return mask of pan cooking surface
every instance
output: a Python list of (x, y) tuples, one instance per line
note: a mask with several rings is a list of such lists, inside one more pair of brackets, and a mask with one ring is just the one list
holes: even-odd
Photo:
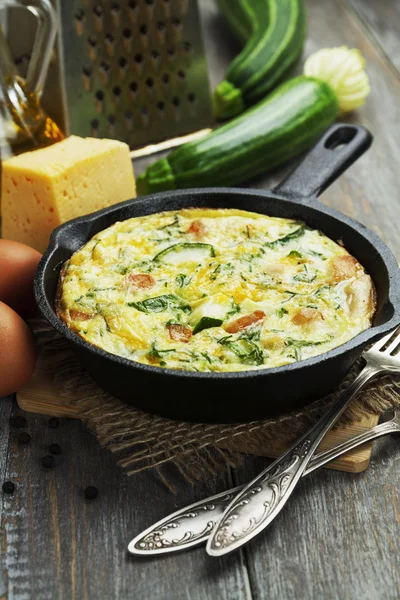
[(280, 366), (320, 354), (345, 342), (370, 326), (375, 307), (375, 294), (371, 280), (362, 267), (345, 249), (316, 230), (309, 229), (302, 222), (235, 210), (185, 209), (135, 218), (120, 222), (95, 235), (65, 266), (60, 283), (60, 300), (57, 308), (60, 318), (85, 340), (114, 354), (149, 365), (192, 371), (213, 372), (240, 371)]

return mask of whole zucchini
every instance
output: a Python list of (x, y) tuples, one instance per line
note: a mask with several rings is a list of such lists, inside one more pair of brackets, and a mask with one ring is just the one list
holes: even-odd
[(284, 76), (300, 56), (305, 38), (305, 16), (303, 0), (219, 0), (219, 6), (235, 34), (242, 41), (247, 38), (246, 45), (240, 54), (233, 60), (228, 69), (225, 78), (217, 87), (214, 93), (214, 111), (218, 119), (226, 119), (237, 115), (266, 95)]
[(267, 98), (237, 118), (197, 141), (188, 143), (174, 150), (167, 156), (150, 165), (137, 181), (138, 194), (144, 194), (182, 188), (230, 185), (236, 185), (282, 164), (312, 146), (334, 120), (339, 112), (346, 112), (360, 106), (369, 92), (369, 86), (362, 56), (358, 51), (344, 48), (321, 50), (310, 57), (305, 64), (305, 74), (282, 84)]
[(178, 188), (224, 185), (234, 185), (281, 164), (311, 146), (335, 119), (338, 113), (338, 103), (335, 93), (328, 84), (316, 79), (300, 76), (283, 84), (264, 101), (237, 118), (198, 141), (186, 144), (171, 152), (169, 156), (156, 162), (148, 168), (144, 175), (138, 178), (137, 185), (140, 194)]

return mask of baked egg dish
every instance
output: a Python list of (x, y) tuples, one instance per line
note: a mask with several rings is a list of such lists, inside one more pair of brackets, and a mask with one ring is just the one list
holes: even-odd
[(197, 208), (153, 214), (118, 222), (97, 234), (65, 263), (60, 274), (56, 302), (56, 314), (72, 330), (88, 342), (113, 354), (148, 365), (199, 372), (225, 372), (260, 369), (281, 366), (321, 354), (346, 342), (370, 326), (375, 310), (375, 292), (371, 278), (360, 264), (346, 249), (317, 230), (310, 229), (302, 222), (234, 209), (204, 209)]

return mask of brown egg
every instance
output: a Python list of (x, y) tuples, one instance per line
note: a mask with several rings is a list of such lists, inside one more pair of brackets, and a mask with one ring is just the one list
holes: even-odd
[(32, 375), (35, 365), (36, 359), (36, 355), (33, 337), (25, 322), (21, 318), (18, 314), (5, 304), (0, 301), (0, 397), (5, 396), (16, 391), (22, 387)]
[(36, 269), (42, 255), (35, 250), (25, 245), (15, 241), (0, 239), (0, 301), (5, 303), (15, 310), (20, 314), (24, 316), (32, 316), (37, 310), (34, 298), (33, 289), (33, 280)]

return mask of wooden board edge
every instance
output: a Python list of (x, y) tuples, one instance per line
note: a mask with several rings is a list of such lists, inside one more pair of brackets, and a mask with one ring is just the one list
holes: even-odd
[[(71, 405), (69, 400), (57, 394), (51, 381), (47, 376), (45, 368), (39, 361), (38, 367), (29, 383), (17, 393), (17, 404), (23, 411), (44, 415), (71, 418), (79, 418), (79, 412), (76, 406)], [(357, 423), (342, 427), (329, 432), (321, 444), (321, 451), (333, 447), (341, 442), (354, 436), (376, 425), (379, 419), (379, 415), (367, 414)], [(369, 443), (340, 457), (326, 466), (332, 469), (355, 473), (363, 472), (368, 468), (372, 450), (372, 443)], [(271, 458), (278, 458), (288, 447), (280, 443), (271, 446), (272, 442), (267, 441), (261, 446), (250, 449), (236, 437), (234, 443), (225, 444), (222, 442), (218, 445), (222, 448), (229, 448), (235, 451)]]

